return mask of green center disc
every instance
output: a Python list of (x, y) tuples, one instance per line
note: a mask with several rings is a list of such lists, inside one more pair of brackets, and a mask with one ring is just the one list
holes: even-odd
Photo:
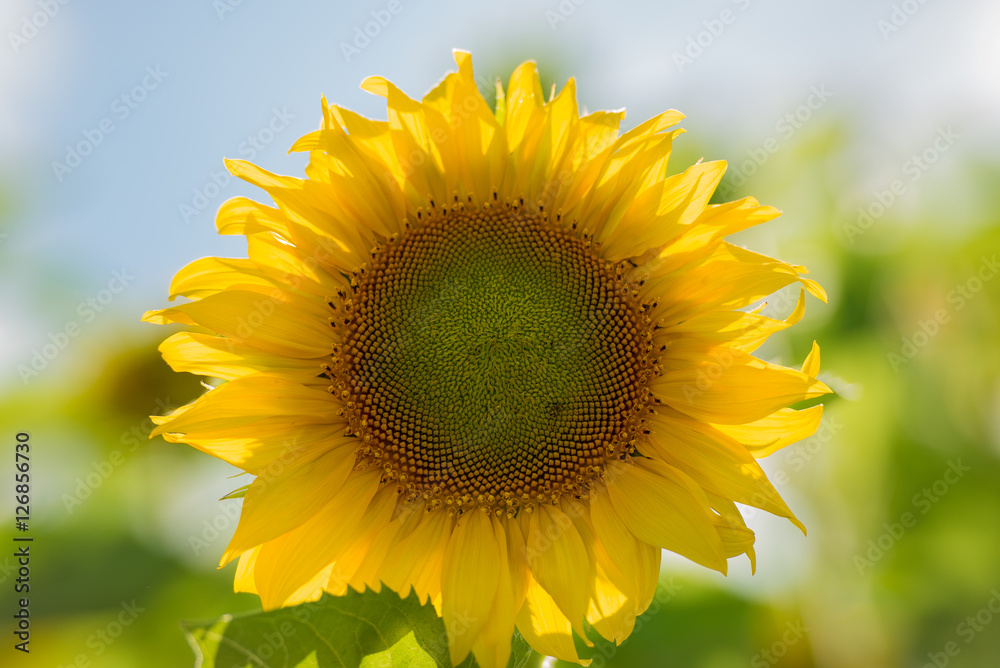
[(530, 501), (549, 502), (587, 482), (615, 451), (643, 392), (644, 346), (634, 309), (609, 265), (592, 254), (579, 238), (538, 218), (509, 211), (455, 212), (434, 218), (411, 230), (379, 254), (354, 295), (343, 354), (357, 431), (367, 442), (362, 456), (380, 466), (410, 494), (456, 506), (511, 507)]

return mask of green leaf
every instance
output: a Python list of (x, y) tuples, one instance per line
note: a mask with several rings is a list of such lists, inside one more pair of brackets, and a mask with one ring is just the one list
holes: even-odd
[[(325, 594), (319, 601), (273, 611), (253, 613), (237, 616), (227, 615), (212, 621), (181, 623), (196, 656), (195, 668), (342, 668), (406, 666), (416, 668), (451, 668), (444, 625), (431, 605), (421, 605), (415, 594), (403, 599), (384, 586), (381, 593), (349, 591), (345, 596), (334, 597)], [(533, 651), (519, 634), (514, 635), (510, 665), (519, 668), (527, 664)], [(476, 664), (471, 655), (458, 668), (474, 668)]]
[(500, 126), (504, 125), (506, 118), (506, 104), (505, 93), (501, 82), (499, 78), (497, 78), (495, 84), (495, 117), (497, 122)]
[(226, 495), (220, 498), (220, 500), (226, 500), (231, 499), (244, 498), (251, 484), (247, 484), (234, 490)]
[(512, 644), (511, 660), (508, 665), (513, 668), (524, 668), (529, 665), (529, 661), (534, 657), (539, 657), (533, 651), (528, 643), (516, 629)]

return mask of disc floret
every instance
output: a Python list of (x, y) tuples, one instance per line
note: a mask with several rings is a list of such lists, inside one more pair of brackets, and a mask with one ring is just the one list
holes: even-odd
[(424, 501), (429, 511), (442, 507), (455, 514), (478, 508), (500, 516), (532, 511), (537, 504), (555, 504), (564, 496), (586, 498), (593, 478), (602, 476), (608, 460), (627, 458), (643, 428), (641, 414), (649, 399), (648, 382), (656, 370), (651, 327), (627, 262), (615, 264), (601, 259), (594, 244), (570, 226), (555, 224), (546, 213), (526, 211), (519, 201), (505, 206), (460, 206), (422, 211), (402, 235), (380, 239), (373, 250), (371, 266), (352, 275), (353, 291), (328, 300), (344, 343), (336, 347), (329, 366), (333, 392), (343, 399), (350, 430), (360, 438), (357, 466), (382, 468), (384, 484), (394, 484), (407, 502)]

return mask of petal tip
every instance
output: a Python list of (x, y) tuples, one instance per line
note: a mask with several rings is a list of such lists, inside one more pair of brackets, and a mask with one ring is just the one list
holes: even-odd
[(360, 86), (361, 89), (372, 94), (382, 97), (388, 97), (389, 91), (389, 83), (383, 76), (370, 76), (363, 80)]

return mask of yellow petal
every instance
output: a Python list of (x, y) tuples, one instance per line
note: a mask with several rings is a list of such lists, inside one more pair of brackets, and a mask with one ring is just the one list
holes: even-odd
[(530, 116), (531, 120), (518, 144), (509, 143), (511, 154), (507, 177), (501, 195), (517, 199), (523, 198), (530, 210), (542, 210), (551, 209), (558, 198), (561, 187), (573, 178), (567, 166), (573, 161), (575, 138), (578, 134), (578, 115), (574, 80), (570, 79), (561, 92), (546, 104), (533, 109), (527, 103), (517, 109), (517, 114), (508, 130), (513, 129), (520, 120)]
[(228, 290), (193, 302), (145, 314), (142, 320), (156, 324), (171, 322), (194, 323), (268, 353), (300, 359), (318, 358), (331, 354), (333, 343), (339, 339), (328, 321), (332, 314), (327, 306), (317, 299), (313, 300), (293, 295), (286, 291), (274, 289), (268, 294), (241, 290)]
[(342, 107), (331, 105), (331, 114), (335, 123), (348, 132), (356, 149), (373, 165), (373, 170), (377, 167), (382, 170), (381, 176), (384, 186), (391, 192), (394, 202), (399, 201), (393, 206), (401, 206), (400, 216), (402, 220), (407, 201), (402, 191), (408, 178), (401, 160), (408, 158), (398, 154), (388, 122), (371, 120)]
[(333, 595), (340, 596), (346, 593), (349, 584), (355, 577), (359, 568), (368, 556), (375, 539), (390, 523), (399, 496), (392, 486), (386, 485), (376, 493), (355, 532), (356, 538), (347, 544), (331, 567), (324, 589)]
[(303, 250), (281, 240), (269, 232), (248, 234), (248, 255), (257, 265), (263, 273), (281, 286), (296, 292), (302, 292), (323, 298), (334, 294), (339, 290), (349, 290), (350, 283), (341, 272), (332, 273), (327, 269), (328, 264), (317, 258), (312, 257)]
[(508, 85), (507, 94), (506, 132), (509, 146), (512, 153), (519, 148), (529, 128), (541, 113), (541, 109), (544, 104), (544, 99), (536, 65), (533, 61), (528, 61), (519, 66), (512, 74)]
[[(189, 408), (170, 415), (168, 420), (153, 430), (153, 436), (163, 433), (183, 433), (232, 429), (239, 424), (283, 417), (293, 417), (301, 424), (346, 425), (338, 416), (339, 405), (329, 393), (305, 387), (276, 373), (260, 373), (230, 381), (206, 393)], [(295, 429), (289, 429), (287, 436), (290, 440), (295, 434)], [(259, 406), (267, 406), (267, 413), (262, 413)]]
[[(613, 261), (640, 255), (650, 248), (662, 246), (677, 235), (681, 228), (693, 222), (705, 209), (726, 168), (725, 160), (695, 164), (681, 174), (666, 179), (641, 194), (628, 205), (617, 222), (602, 230), (600, 240), (605, 242), (601, 255)], [(614, 221), (614, 213), (610, 220)]]
[(332, 569), (332, 564), (319, 571), (308, 581), (286, 597), (281, 607), (297, 606), (304, 603), (315, 602), (322, 596), (324, 589), (324, 584), (329, 578), (330, 572)]
[(807, 376), (814, 378), (818, 376), (820, 369), (820, 349), (817, 342), (814, 340), (810, 352), (802, 366), (801, 372)]
[(740, 200), (719, 204), (709, 204), (694, 223), (688, 226), (662, 249), (657, 257), (646, 266), (639, 269), (644, 275), (654, 272), (661, 274), (668, 274), (681, 268), (686, 265), (702, 260), (718, 247), (725, 236), (762, 223), (779, 216), (781, 211), (769, 206), (761, 206), (753, 197), (747, 197)]
[[(673, 141), (684, 130), (676, 130), (665, 134), (641, 135), (630, 141), (621, 136), (582, 173), (591, 185), (585, 195), (574, 208), (562, 201), (562, 208), (567, 209), (567, 217), (577, 221), (580, 228), (591, 232), (601, 243), (613, 236), (621, 218), (641, 200), (648, 205), (647, 215), (651, 216), (661, 201), (664, 188), (662, 174), (671, 153)], [(669, 239), (677, 231), (661, 230), (663, 242)]]
[[(727, 242), (725, 245), (729, 253), (738, 260), (744, 263), (762, 265), (776, 264), (784, 265), (790, 268), (798, 274), (803, 275), (809, 273), (806, 267), (801, 265), (792, 265), (778, 261), (770, 257)], [(819, 284), (810, 279), (801, 279), (802, 284), (808, 292), (825, 303), (828, 299), (826, 292)]]
[(804, 531), (801, 524), (792, 513), (749, 452), (733, 439), (703, 423), (680, 416), (659, 412), (650, 412), (647, 416), (650, 421), (651, 434), (643, 448), (649, 448), (651, 454), (683, 471), (705, 490), (740, 503), (753, 506), (789, 520)]
[(485, 625), (496, 595), (501, 563), (500, 548), (488, 513), (473, 510), (464, 514), (458, 521), (444, 557), (441, 580), (441, 591), (443, 606), (443, 618), (448, 636), (449, 650), (453, 665), (458, 665), (468, 655), (477, 637)]
[(257, 555), (259, 554), (260, 546), (247, 551), (240, 555), (234, 580), (234, 591), (257, 594), (257, 591), (253, 575), (253, 570)]
[[(803, 278), (793, 266), (759, 254), (751, 253), (727, 243), (721, 243), (711, 254), (697, 264), (669, 271), (657, 270), (648, 277), (640, 291), (644, 300), (656, 302), (650, 315), (667, 327), (698, 314), (712, 311), (741, 309), (796, 281), (800, 282), (810, 293), (825, 300), (825, 294), (820, 286), (813, 281)], [(669, 262), (665, 267), (674, 267)]]
[(499, 560), (497, 588), (493, 606), (482, 629), (472, 645), (476, 660), (482, 668), (506, 668), (511, 652), (511, 641), (515, 626), (515, 614), (523, 602), (523, 592), (518, 599), (513, 583), (507, 534), (501, 521), (490, 515), (491, 520), (498, 545)]
[[(410, 587), (395, 587), (387, 574), (388, 569), (382, 565), (392, 562), (390, 556), (396, 553), (396, 542), (404, 536), (409, 535), (409, 531), (403, 532), (403, 527), (406, 522), (416, 523), (423, 515), (423, 505), (414, 506), (405, 506), (397, 517), (393, 518), (387, 525), (376, 531), (365, 558), (359, 566), (350, 582), (350, 586), (358, 591), (363, 591), (367, 586), (376, 592), (380, 592), (383, 579), (389, 581), (389, 586), (402, 594), (408, 593)], [(398, 583), (408, 575), (411, 569), (392, 579)]]
[(654, 394), (672, 407), (692, 417), (708, 422), (723, 424), (741, 424), (761, 419), (790, 404), (832, 392), (825, 384), (799, 371), (762, 361), (744, 352), (723, 346), (708, 346), (693, 345), (672, 347), (667, 355), (671, 369), (651, 382), (650, 387)]
[(602, 175), (617, 138), (619, 125), (624, 116), (624, 110), (596, 112), (580, 118), (574, 131), (567, 136), (567, 146), (554, 178), (550, 178), (542, 197), (545, 210), (554, 212), (562, 224), (569, 222), (563, 215), (573, 211), (577, 211)]
[(735, 311), (712, 312), (700, 314), (660, 330), (655, 338), (658, 344), (660, 339), (667, 340), (675, 339), (697, 340), (710, 345), (725, 345), (749, 353), (756, 349), (771, 335), (798, 323), (804, 314), (805, 306), (805, 290), (802, 288), (796, 307), (786, 320), (777, 320), (754, 313)]
[(577, 139), (578, 144), (573, 166), (579, 167), (604, 151), (614, 143), (618, 136), (619, 126), (625, 115), (624, 109), (613, 111), (598, 111), (579, 118), (580, 133)]
[(443, 560), (454, 529), (454, 520), (444, 511), (424, 512), (421, 506), (411, 509), (405, 509), (400, 528), (396, 533), (394, 542), (385, 557), (382, 566), (373, 576), (382, 579), (387, 586), (405, 596), (412, 588), (423, 602), (438, 594), (441, 586), (441, 572)]
[(667, 110), (639, 124), (637, 127), (621, 136), (618, 144), (622, 147), (628, 146), (631, 142), (660, 133), (664, 130), (678, 123), (685, 118), (684, 114), (676, 110)]
[(504, 523), (505, 534), (507, 538), (508, 560), (510, 570), (513, 607), (515, 612), (520, 609), (524, 601), (531, 576), (529, 567), (526, 558), (526, 544), (523, 532), (518, 521), (512, 520)]
[(591, 660), (580, 660), (573, 641), (573, 626), (548, 593), (535, 579), (531, 578), (526, 593), (526, 598), (516, 618), (517, 628), (533, 649), (542, 654), (586, 666), (590, 666)]
[(365, 261), (360, 248), (352, 248), (340, 240), (324, 233), (313, 225), (291, 219), (280, 210), (259, 203), (245, 197), (235, 197), (223, 203), (215, 220), (219, 234), (272, 234), (291, 244), (306, 257), (324, 266), (343, 271), (350, 271), (360, 266)]
[[(170, 421), (160, 423), (169, 431), (161, 434), (165, 441), (187, 444), (255, 475), (283, 465), (282, 463), (306, 450), (325, 450), (343, 444), (358, 442), (355, 436), (343, 436), (347, 424), (341, 422), (313, 424), (303, 424), (292, 417), (259, 418), (259, 410), (247, 409), (248, 419), (234, 419), (227, 423), (213, 424), (205, 420), (206, 427), (196, 424), (185, 427), (186, 431), (170, 433)], [(205, 413), (211, 414), (210, 407), (205, 406)], [(203, 413), (199, 407), (198, 414)]]
[(608, 578), (614, 582), (618, 588), (629, 596), (639, 614), (648, 607), (654, 594), (658, 577), (661, 549), (639, 540), (628, 529), (615, 510), (606, 489), (596, 488), (591, 492), (590, 514), (593, 530), (599, 544), (595, 550), (596, 556)]
[(637, 615), (635, 603), (609, 578), (601, 564), (597, 564), (594, 583), (594, 593), (590, 601), (586, 617), (588, 621), (603, 638), (620, 645), (632, 632)]
[(641, 541), (673, 551), (709, 568), (726, 573), (726, 564), (722, 544), (714, 525), (709, 503), (700, 487), (681, 471), (664, 463), (643, 458), (634, 458), (630, 464), (613, 463), (608, 469), (607, 490), (615, 510), (629, 531)]
[(592, 491), (590, 505), (576, 512), (588, 529), (580, 532), (590, 544), (594, 557), (595, 565), (593, 593), (587, 612), (587, 620), (606, 639), (620, 643), (631, 633), (635, 620), (649, 605), (655, 592), (658, 577), (661, 549), (638, 540), (628, 531), (613, 509), (605, 489), (595, 487)]
[(270, 354), (244, 344), (240, 344), (230, 338), (187, 332), (179, 332), (167, 338), (159, 347), (164, 360), (174, 371), (191, 373), (229, 380), (259, 372), (272, 370), (287, 373), (290, 380), (304, 382), (317, 376), (321, 369), (320, 365), (316, 360), (291, 358)]
[[(290, 597), (304, 585), (316, 579), (319, 573), (339, 557), (341, 551), (355, 539), (357, 527), (378, 488), (381, 472), (375, 469), (353, 474), (329, 503), (309, 520), (297, 528), (263, 545), (255, 565), (255, 581), (265, 610), (287, 605)], [(317, 586), (327, 579), (320, 577)]]
[(308, 178), (327, 183), (331, 200), (351, 214), (355, 220), (384, 234), (402, 233), (400, 225), (405, 209), (403, 194), (392, 179), (387, 179), (383, 176), (389, 168), (384, 162), (365, 152), (355, 139), (331, 117), (335, 127), (316, 131), (298, 139), (289, 151), (310, 151), (310, 164), (306, 171)]
[(736, 505), (730, 499), (709, 493), (707, 495), (714, 510), (720, 514), (714, 519), (727, 558), (743, 554), (747, 555), (751, 565), (751, 572), (754, 573), (756, 565), (754, 548), (755, 536), (753, 531), (748, 528)]
[(224, 565), (246, 550), (277, 537), (299, 526), (312, 517), (335, 496), (347, 478), (355, 463), (354, 448), (348, 445), (312, 456), (299, 457), (285, 468), (256, 478), (245, 494), (239, 523), (220, 565)]
[(754, 546), (755, 538), (754, 532), (745, 526), (741, 527), (730, 524), (722, 517), (717, 517), (715, 521), (718, 532), (723, 545), (724, 555), (729, 558), (743, 554), (747, 555), (751, 565), (751, 574), (755, 573), (756, 566)]
[(454, 142), (436, 141), (435, 137), (449, 136), (448, 124), (443, 115), (435, 109), (410, 98), (394, 85), (381, 77), (371, 77), (362, 82), (362, 90), (385, 97), (387, 101), (388, 124), (396, 153), (404, 157), (402, 167), (406, 176), (407, 195), (422, 201), (429, 197), (441, 203), (446, 202), (457, 181), (454, 170), (445, 168), (454, 166)]
[(229, 289), (239, 289), (268, 294), (276, 288), (326, 297), (350, 286), (340, 273), (335, 276), (325, 269), (323, 259), (311, 257), (307, 251), (280, 240), (272, 231), (245, 231), (248, 242), (249, 259), (237, 259), (212, 257), (199, 259), (189, 264), (176, 274), (171, 285), (170, 299), (180, 296), (198, 299)]
[(661, 134), (662, 130), (680, 121), (684, 114), (671, 110), (650, 119), (616, 139), (588, 163), (574, 168), (572, 176), (573, 187), (566, 196), (557, 198), (555, 210), (563, 209), (567, 219), (576, 219), (583, 229), (595, 232), (605, 224), (611, 210), (617, 205), (633, 201), (640, 190), (661, 179), (663, 173), (657, 173), (649, 165), (664, 164), (669, 157), (673, 139), (683, 133), (681, 129)]
[(526, 544), (526, 558), (533, 577), (546, 589), (569, 620), (581, 638), (585, 638), (585, 632), (582, 624), (588, 605), (592, 564), (582, 537), (571, 519), (558, 507), (541, 503), (531, 515)]
[(461, 202), (471, 196), (474, 202), (481, 204), (490, 200), (494, 188), (503, 182), (509, 156), (506, 135), (480, 93), (474, 77), (471, 56), (466, 52), (455, 50), (454, 55), (460, 71), (446, 75), (443, 82), (422, 99), (425, 103), (441, 112), (447, 120), (450, 134), (442, 137), (442, 142), (450, 141), (454, 146), (455, 169), (459, 171), (458, 194)]
[[(351, 217), (351, 212), (330, 196), (331, 187), (321, 182), (277, 175), (246, 161), (226, 159), (225, 163), (228, 170), (236, 176), (267, 191), (289, 224), (284, 226), (290, 234), (296, 234), (304, 237), (308, 248), (320, 245), (329, 246), (316, 237), (329, 237), (336, 241), (336, 245), (346, 247), (352, 251), (351, 255), (363, 261), (373, 243), (372, 231), (391, 232), (392, 227), (377, 227), (378, 218), (374, 217), (366, 222)], [(289, 239), (294, 243), (299, 243), (294, 239)]]
[(171, 284), (169, 298), (172, 302), (178, 295), (198, 299), (231, 288), (247, 290), (266, 294), (279, 285), (259, 271), (256, 263), (247, 259), (236, 259), (210, 257), (197, 260), (184, 267), (175, 275)]
[(730, 425), (715, 424), (715, 428), (733, 438), (744, 446), (756, 457), (764, 457), (788, 445), (809, 437), (818, 429), (822, 418), (823, 406), (818, 405), (806, 409), (798, 410), (783, 408), (768, 416), (746, 424)]

